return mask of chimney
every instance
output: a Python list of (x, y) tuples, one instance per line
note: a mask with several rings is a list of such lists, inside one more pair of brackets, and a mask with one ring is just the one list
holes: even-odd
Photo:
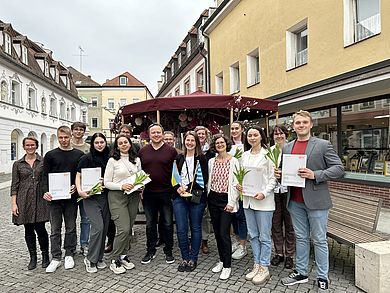
[(90, 78), (91, 80), (91, 75), (87, 75), (89, 79)]

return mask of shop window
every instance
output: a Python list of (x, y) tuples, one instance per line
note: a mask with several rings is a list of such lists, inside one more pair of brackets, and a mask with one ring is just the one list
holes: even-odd
[(236, 62), (236, 63), (230, 66), (230, 93), (236, 93), (240, 91), (240, 71), (239, 62)]
[(378, 34), (381, 32), (381, 23), (380, 4), (380, 0), (344, 0), (344, 45), (347, 46), (365, 39)]
[(221, 72), (215, 76), (215, 88), (216, 94), (223, 94), (223, 72)]
[(286, 32), (286, 64), (287, 70), (295, 68), (308, 63), (308, 36), (307, 19), (305, 19), (288, 30)]

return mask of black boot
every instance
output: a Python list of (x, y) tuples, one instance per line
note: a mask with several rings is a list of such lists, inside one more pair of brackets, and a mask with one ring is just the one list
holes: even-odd
[(35, 253), (31, 253), (30, 251), (30, 261), (28, 265), (28, 270), (32, 270), (36, 268), (37, 264), (37, 255), (35, 251)]
[(26, 236), (25, 237), (26, 243), (29, 251), (30, 257), (30, 261), (28, 265), (28, 270), (32, 270), (36, 268), (37, 264), (37, 258), (36, 247), (36, 243), (35, 234), (34, 236), (30, 235)]
[(42, 268), (47, 268), (50, 263), (49, 258), (49, 253), (46, 251), (42, 251)]

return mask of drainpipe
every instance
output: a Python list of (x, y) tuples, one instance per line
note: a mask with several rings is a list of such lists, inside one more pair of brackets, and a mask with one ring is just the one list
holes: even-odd
[(211, 93), (210, 80), (210, 57), (209, 59), (210, 53), (210, 43), (209, 36), (204, 33), (204, 31), (202, 31), (202, 34), (205, 38), (205, 42), (207, 42), (207, 54), (203, 54), (203, 50), (202, 49), (201, 55), (204, 57), (205, 61), (205, 76), (206, 74), (205, 85), (206, 91), (207, 93)]

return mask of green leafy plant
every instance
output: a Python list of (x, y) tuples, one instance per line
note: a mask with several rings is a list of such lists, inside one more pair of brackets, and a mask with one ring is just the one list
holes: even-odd
[[(240, 185), (243, 186), (243, 180), (246, 174), (247, 174), (251, 171), (246, 169), (242, 166), (238, 167), (236, 166), (235, 168), (234, 175)], [(240, 192), (240, 198), (242, 201), (243, 197), (243, 194), (244, 193)]]
[[(90, 191), (87, 192), (88, 197), (89, 197), (96, 194), (101, 193), (103, 191), (104, 187), (101, 182), (96, 183), (93, 187), (92, 187)], [(77, 199), (77, 203), (78, 202), (84, 199), (85, 198), (80, 197)]]
[(243, 154), (243, 150), (240, 148), (236, 148), (234, 156), (236, 159), (240, 159), (241, 158)]
[(272, 149), (268, 148), (268, 151), (265, 156), (273, 163), (275, 168), (278, 168), (279, 162), (279, 158), (281, 154), (281, 150), (278, 145), (274, 145), (276, 146), (271, 150)]

